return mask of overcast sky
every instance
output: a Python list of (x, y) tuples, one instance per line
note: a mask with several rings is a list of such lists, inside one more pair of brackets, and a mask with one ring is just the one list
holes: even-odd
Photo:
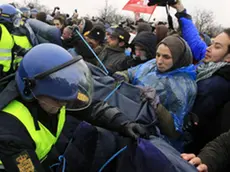
[[(229, 11), (230, 5), (230, 0), (220, 0), (216, 1), (206, 0), (182, 0), (183, 4), (184, 4), (188, 11), (188, 12), (193, 13), (198, 9), (207, 9), (213, 11), (216, 19), (217, 23), (221, 24), (226, 27), (230, 27), (230, 15)], [(104, 4), (105, 4), (105, 0), (39, 0), (42, 4), (46, 5), (53, 9), (54, 6), (59, 6), (61, 9), (61, 11), (67, 13), (72, 14), (73, 10), (77, 8), (80, 15), (81, 16), (88, 14), (91, 16), (96, 16), (98, 13), (99, 9), (103, 8)], [(121, 10), (124, 5), (129, 1), (127, 0), (109, 0), (109, 4), (118, 9), (118, 13), (119, 12), (125, 15), (132, 15), (132, 13), (130, 12), (123, 11)], [(158, 20), (166, 19), (165, 9), (158, 7), (154, 14), (154, 17)], [(1, 3), (12, 2), (11, 0), (1, 0)], [(23, 0), (14, 0), (17, 2), (23, 2)]]

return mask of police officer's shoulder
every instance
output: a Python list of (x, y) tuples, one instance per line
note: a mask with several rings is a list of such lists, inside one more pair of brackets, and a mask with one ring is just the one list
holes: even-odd
[(0, 26), (0, 38), (1, 40), (2, 32), (2, 28)]
[[(14, 116), (2, 110), (0, 112), (0, 140), (5, 139), (13, 142), (16, 141), (17, 143), (22, 142), (20, 143), (25, 143), (24, 146), (26, 145), (30, 147), (35, 149), (35, 144), (33, 141), (24, 125)], [(1, 140), (0, 142), (1, 144)]]

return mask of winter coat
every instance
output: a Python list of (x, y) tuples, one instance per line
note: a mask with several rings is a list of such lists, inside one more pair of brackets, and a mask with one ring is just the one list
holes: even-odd
[(220, 124), (217, 123), (219, 116), (226, 103), (230, 101), (230, 66), (225, 66), (213, 74), (210, 78), (202, 80), (197, 83), (198, 88), (197, 92), (197, 96), (194, 105), (192, 109), (192, 112), (196, 114), (199, 118), (199, 124), (197, 128), (196, 129), (194, 136), (194, 146), (196, 147), (191, 148), (193, 152), (194, 151), (197, 152), (198, 151), (205, 146), (208, 142), (212, 140), (219, 135)]
[(100, 58), (102, 62), (108, 70), (111, 75), (117, 71), (122, 71), (128, 69), (129, 66), (128, 66), (126, 61), (127, 57), (125, 54), (125, 49), (123, 48), (119, 48), (105, 47), (103, 51), (100, 53), (99, 58)]
[(178, 18), (182, 34), (182, 36), (186, 41), (191, 49), (193, 56), (194, 59), (199, 62), (201, 60), (205, 57), (205, 55), (207, 47), (206, 43), (200, 38), (200, 35), (196, 27), (191, 19), (191, 16), (187, 14), (186, 10), (182, 11), (184, 12), (176, 13), (176, 17)]
[(130, 69), (128, 71), (130, 82), (134, 85), (150, 86), (157, 90), (157, 94), (160, 98), (160, 101), (164, 106), (171, 114), (173, 116), (176, 129), (181, 132), (183, 124), (183, 120), (185, 116), (191, 109), (193, 105), (195, 99), (196, 93), (196, 86), (195, 77), (196, 79), (195, 66), (191, 65), (187, 67), (183, 67), (163, 74), (159, 73), (156, 66), (156, 60), (154, 59), (145, 63)]
[[(198, 81), (197, 84), (198, 89), (197, 92), (197, 96), (193, 107), (192, 112), (198, 116), (199, 120), (199, 125), (195, 128), (193, 136), (194, 140), (188, 149), (189, 152), (194, 152), (196, 153), (202, 148), (210, 141), (220, 134), (219, 132), (220, 124), (217, 124), (218, 117), (225, 104), (230, 100), (229, 96), (230, 92), (230, 79), (229, 77), (230, 73), (230, 69), (229, 65), (222, 67), (217, 71), (212, 74), (210, 70), (209, 74), (210, 76)], [(183, 37), (189, 45), (192, 51), (195, 60), (198, 61), (202, 60), (205, 56), (206, 51), (207, 47), (206, 43), (201, 39), (199, 33), (197, 29), (193, 23), (190, 16), (186, 13), (186, 9), (183, 12), (175, 14), (179, 20), (180, 25), (182, 32)], [(197, 65), (203, 65), (202, 63)], [(215, 64), (218, 66), (218, 63)]]

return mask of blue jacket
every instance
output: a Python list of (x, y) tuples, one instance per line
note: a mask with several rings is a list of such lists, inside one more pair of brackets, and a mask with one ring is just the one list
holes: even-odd
[(180, 13), (177, 13), (176, 16), (178, 18), (180, 26), (182, 33), (183, 38), (185, 39), (191, 49), (191, 50), (193, 54), (193, 58), (197, 61), (198, 61), (202, 60), (205, 56), (206, 51), (207, 47), (206, 43), (201, 39), (198, 31), (196, 27), (192, 21), (190, 16), (186, 13), (186, 10)]
[(185, 115), (189, 112), (193, 105), (196, 95), (196, 84), (195, 80), (196, 78), (196, 74), (194, 64), (187, 67), (183, 67), (163, 74), (158, 72), (156, 65), (156, 60), (154, 59), (142, 64), (128, 70), (130, 82), (134, 85), (150, 86), (154, 88), (159, 96), (160, 101), (171, 114), (173, 116), (176, 129), (182, 133), (183, 120)]

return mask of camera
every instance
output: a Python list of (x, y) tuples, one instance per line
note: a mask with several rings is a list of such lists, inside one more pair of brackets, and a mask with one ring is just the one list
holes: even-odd
[(179, 1), (177, 0), (149, 0), (148, 6), (152, 6), (157, 4), (159, 6), (173, 5), (177, 3)]

